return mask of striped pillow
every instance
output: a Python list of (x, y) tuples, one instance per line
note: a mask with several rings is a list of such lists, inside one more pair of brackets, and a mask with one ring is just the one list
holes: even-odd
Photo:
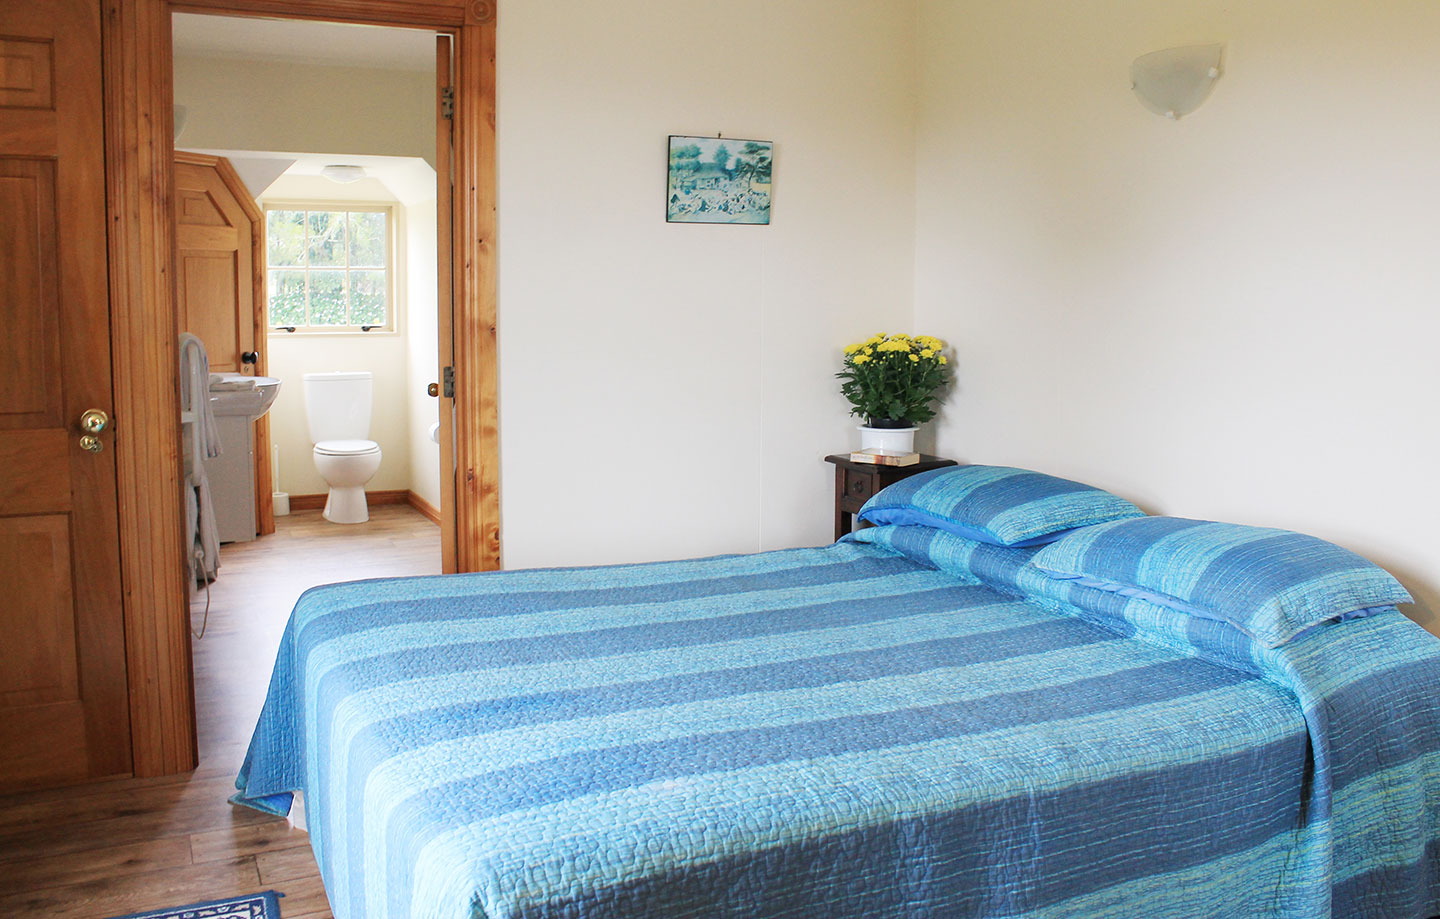
[(1323, 540), (1290, 531), (1170, 517), (1148, 517), (1100, 525), (1072, 534), (1037, 553), (1032, 564), (1052, 577), (1083, 579), (1088, 585), (1119, 592), (1139, 590), (1142, 597), (1180, 611), (1228, 622), (1269, 647), (1278, 647), (1318, 623), (1363, 615), (1413, 600), (1405, 588), (1388, 573), (1355, 553)]
[(1144, 514), (1133, 504), (1105, 491), (1084, 484), (1018, 468), (972, 465), (937, 469), (906, 478), (880, 491), (863, 506), (858, 517), (870, 523), (929, 526), (993, 545), (1023, 547), (1053, 542), (1070, 529)]

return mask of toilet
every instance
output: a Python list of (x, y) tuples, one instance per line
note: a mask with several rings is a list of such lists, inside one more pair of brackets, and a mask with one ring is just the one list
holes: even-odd
[(382, 455), (379, 444), (369, 439), (373, 388), (372, 374), (367, 371), (304, 373), (303, 385), (309, 434), (314, 445), (313, 456), (316, 469), (330, 487), (323, 515), (326, 520), (340, 524), (364, 523), (369, 519), (364, 486), (378, 471)]

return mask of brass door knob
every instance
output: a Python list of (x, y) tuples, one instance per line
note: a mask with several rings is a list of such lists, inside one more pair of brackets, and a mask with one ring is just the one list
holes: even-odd
[(88, 452), (97, 453), (103, 451), (103, 442), (96, 436), (92, 434), (86, 434), (81, 437), (79, 441), (81, 448)]
[(100, 433), (106, 429), (110, 420), (108, 415), (103, 409), (87, 409), (80, 417), (79, 424), (81, 430), (91, 435)]
[(428, 395), (432, 397), (438, 397), (440, 393), (439, 383), (432, 383), (428, 384), (426, 391)]

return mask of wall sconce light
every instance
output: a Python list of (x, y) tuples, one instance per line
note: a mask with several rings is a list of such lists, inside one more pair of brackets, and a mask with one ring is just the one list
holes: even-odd
[(1171, 48), (1146, 54), (1136, 58), (1131, 67), (1132, 89), (1142, 104), (1151, 111), (1175, 121), (1199, 108), (1209, 96), (1220, 75), (1224, 44), (1209, 44)]
[(173, 141), (177, 143), (188, 121), (188, 108), (183, 105), (175, 105), (173, 108)]
[(349, 184), (364, 178), (366, 174), (364, 167), (358, 165), (338, 164), (331, 164), (323, 167), (321, 171), (322, 176), (334, 182), (341, 184)]

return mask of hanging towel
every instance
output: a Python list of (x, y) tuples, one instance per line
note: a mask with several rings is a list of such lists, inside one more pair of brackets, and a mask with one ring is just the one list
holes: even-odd
[(209, 380), (208, 359), (203, 344), (199, 338), (189, 333), (181, 333), (179, 337), (180, 368), (182, 384), (181, 403), (182, 412), (195, 412), (197, 447), (203, 446), (205, 458), (214, 458), (221, 454), (222, 448), (209, 398)]
[(210, 402), (208, 360), (202, 341), (192, 334), (182, 333), (179, 338), (182, 411), (186, 465), (183, 490), (186, 511), (187, 547), (192, 589), (198, 580), (208, 582), (215, 579), (219, 566), (219, 536), (204, 461), (221, 455), (222, 448)]

